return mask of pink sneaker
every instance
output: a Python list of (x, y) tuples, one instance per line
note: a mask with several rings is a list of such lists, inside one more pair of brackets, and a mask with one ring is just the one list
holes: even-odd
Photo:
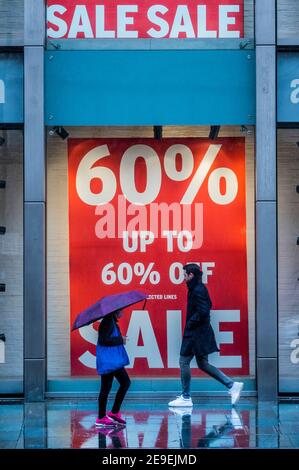
[(100, 419), (98, 418), (96, 419), (95, 424), (96, 426), (101, 427), (112, 428), (116, 426), (116, 425), (115, 421), (114, 421), (106, 415), (106, 416)]
[(108, 417), (112, 419), (115, 422), (120, 424), (124, 424), (125, 426), (126, 422), (122, 417), (121, 413), (120, 412), (116, 413), (109, 412), (108, 415)]
[(116, 426), (112, 427), (114, 428), (108, 427), (102, 427), (96, 426), (96, 430), (97, 434), (99, 434), (107, 437), (108, 436), (112, 433), (115, 432)]

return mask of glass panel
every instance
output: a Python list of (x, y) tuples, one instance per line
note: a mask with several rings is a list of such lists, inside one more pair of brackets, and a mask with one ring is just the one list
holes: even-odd
[(24, 0), (0, 0), (0, 43), (10, 45), (14, 45), (17, 43), (21, 45), (23, 43), (24, 13)]
[[(254, 128), (224, 126), (220, 128), (191, 126), (151, 127), (73, 127), (48, 129), (47, 156), (47, 187), (48, 353), (49, 392), (69, 389), (97, 391), (98, 381), (79, 381), (80, 377), (97, 378), (95, 367), (96, 324), (71, 333), (71, 326), (78, 313), (105, 295), (134, 289), (143, 290), (151, 295), (143, 312), (141, 304), (127, 310), (121, 321), (121, 328), (130, 338), (126, 346), (131, 360), (128, 370), (134, 381), (134, 387), (146, 387), (146, 379), (156, 380), (156, 388), (167, 389), (167, 380), (179, 380), (178, 362), (181, 339), (181, 328), (185, 320), (186, 290), (180, 269), (188, 261), (201, 263), (203, 282), (207, 285), (213, 302), (212, 323), (221, 352), (210, 356), (211, 361), (230, 375), (255, 378), (255, 261), (254, 189), (255, 143)], [(194, 365), (194, 387), (204, 387), (201, 376)], [(123, 232), (136, 231), (135, 241)], [(223, 386), (213, 381), (212, 389), (223, 390)], [(100, 199), (103, 188), (106, 192), (106, 201)], [(74, 381), (64, 381), (72, 376)]]
[(17, 53), (0, 53), (0, 123), (6, 124), (19, 124), (23, 122), (23, 80), (23, 54)]
[(0, 393), (21, 393), (23, 389), (23, 268), (23, 133), (19, 130), (0, 130), (0, 267), (0, 389)]
[(282, 41), (287, 40), (290, 42), (294, 41), (294, 44), (298, 43), (299, 37), (298, 31), (299, 13), (299, 4), (298, 0), (277, 0), (277, 30), (278, 40)]
[(280, 392), (299, 392), (299, 318), (298, 314), (299, 296), (298, 282), (299, 250), (299, 155), (299, 129), (278, 130), (278, 234), (279, 300), (279, 368)]
[(254, 16), (255, 10), (255, 1), (253, 0), (244, 0), (244, 38), (246, 38), (250, 39), (254, 41), (255, 32), (254, 31), (254, 26), (255, 20)]

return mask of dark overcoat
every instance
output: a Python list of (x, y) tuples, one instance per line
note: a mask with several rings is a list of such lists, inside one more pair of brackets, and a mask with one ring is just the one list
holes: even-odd
[(207, 289), (203, 283), (193, 279), (187, 283), (188, 287), (187, 309), (186, 320), (181, 348), (180, 355), (185, 356), (195, 355), (199, 357), (206, 356), (219, 350), (216, 343), (214, 332), (210, 323), (210, 312), (212, 305), (212, 303)]

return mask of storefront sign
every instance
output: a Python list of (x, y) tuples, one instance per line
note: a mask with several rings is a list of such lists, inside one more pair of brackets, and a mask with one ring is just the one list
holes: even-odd
[(0, 123), (5, 123), (9, 124), (14, 123), (23, 123), (23, 62), (21, 54), (14, 54), (2, 53), (0, 56)]
[(46, 75), (46, 124), (50, 126), (62, 125), (67, 126), (148, 125), (200, 125), (221, 124), (226, 125), (255, 124), (255, 56), (253, 51), (208, 50), (184, 51), (177, 50), (167, 51), (105, 51), (59, 51), (47, 52), (45, 57)]
[[(213, 303), (211, 319), (221, 351), (211, 356), (213, 363), (237, 375), (245, 375), (249, 372), (246, 245), (245, 171), (245, 142), (243, 138), (222, 138), (216, 142), (199, 139), (166, 139), (161, 141), (152, 139), (69, 139), (69, 197), (71, 324), (78, 313), (103, 296), (139, 288), (148, 294), (148, 300), (144, 311), (141, 305), (127, 310), (121, 321), (122, 332), (128, 336), (127, 349), (130, 359), (131, 374), (139, 376), (178, 376), (178, 360), (186, 307), (187, 288), (184, 282), (182, 266), (187, 262), (199, 263), (203, 271), (203, 281), (209, 289)], [(95, 375), (95, 345), (97, 341), (96, 325), (91, 325), (71, 333), (71, 375)]]
[(243, 0), (165, 0), (161, 1), (147, 0), (48, 0), (47, 17), (47, 33), (49, 38), (62, 39), (92, 39), (96, 38), (103, 39), (153, 38), (157, 39), (168, 38), (242, 38), (244, 34), (244, 11)]
[(278, 122), (299, 122), (299, 53), (279, 53), (278, 58)]

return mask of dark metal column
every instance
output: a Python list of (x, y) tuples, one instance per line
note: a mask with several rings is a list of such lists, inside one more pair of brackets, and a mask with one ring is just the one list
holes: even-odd
[(256, 42), (256, 103), (257, 107), (256, 126), (256, 286), (257, 330), (257, 378), (258, 396), (260, 400), (267, 401), (276, 400), (277, 396), (278, 371), (277, 344), (277, 313), (278, 309), (277, 298), (277, 207), (276, 170), (276, 0), (259, 0), (255, 2)]
[(44, 400), (46, 380), (46, 241), (46, 173), (45, 150), (44, 117), (44, 51), (45, 29), (45, 6), (43, 0), (24, 0), (24, 147), (24, 394), (26, 402), (35, 402)]

